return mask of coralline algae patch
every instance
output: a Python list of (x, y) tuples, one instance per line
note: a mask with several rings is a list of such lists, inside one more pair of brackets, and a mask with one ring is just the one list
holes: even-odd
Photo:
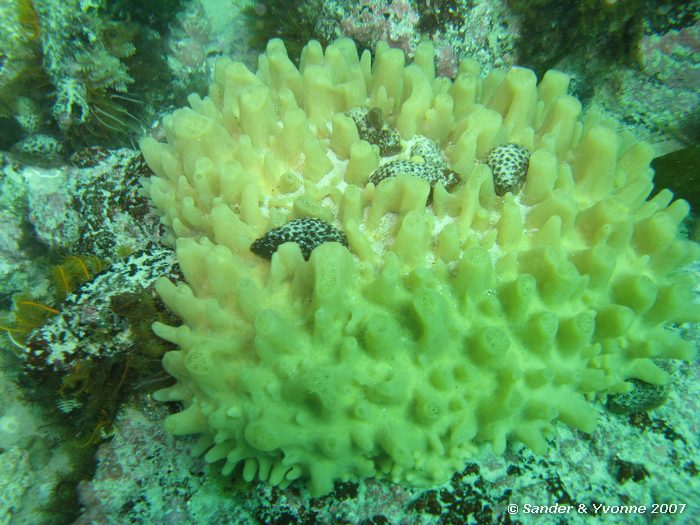
[[(442, 483), (488, 443), (501, 454), (509, 440), (520, 441), (541, 454), (557, 420), (589, 433), (596, 425), (595, 394), (626, 392), (631, 378), (662, 385), (669, 377), (653, 360), (693, 357), (694, 347), (664, 326), (699, 319), (700, 309), (691, 303), (694, 278), (680, 269), (698, 256), (698, 246), (676, 235), (689, 206), (664, 189), (648, 200), (652, 190), (651, 147), (615, 130), (618, 124), (596, 113), (581, 114), (581, 102), (567, 94), (568, 76), (549, 70), (539, 82), (529, 69), (494, 70), (483, 79), (474, 60), (462, 61), (456, 80), (436, 77), (431, 44), (421, 44), (412, 64), (406, 65), (403, 52), (383, 44), (359, 57), (353, 43), (343, 38), (324, 50), (314, 41), (305, 47), (297, 70), (280, 40), (271, 40), (255, 74), (239, 63), (219, 61), (207, 98), (191, 95), (190, 106), (164, 118), (167, 144), (146, 138), (140, 146), (155, 175), (145, 184), (168, 229), (186, 284), (161, 279), (156, 286), (164, 302), (184, 321), (180, 327), (155, 324), (155, 332), (180, 348), (165, 355), (164, 366), (178, 383), (157, 393), (158, 400), (182, 402), (184, 409), (166, 419), (166, 428), (174, 434), (201, 434), (196, 450), (209, 462), (223, 461), (226, 475), (240, 468), (244, 480), (258, 479), (283, 487), (298, 479), (308, 479), (311, 495), (327, 493), (336, 481), (376, 477), (420, 487)], [(310, 224), (330, 234), (306, 252), (297, 242), (273, 242), (271, 253), (259, 257), (254, 244), (292, 231), (306, 238)], [(511, 170), (494, 175), (502, 147)]]

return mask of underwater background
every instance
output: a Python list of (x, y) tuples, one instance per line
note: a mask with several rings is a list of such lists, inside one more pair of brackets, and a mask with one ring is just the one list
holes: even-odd
[[(181, 278), (174, 253), (160, 242), (164, 231), (139, 182), (151, 174), (136, 144), (146, 134), (162, 140), (161, 116), (186, 104), (189, 93), (206, 94), (216, 59), (230, 57), (256, 70), (257, 58), (271, 38), (282, 38), (293, 61), (311, 38), (325, 46), (341, 36), (351, 37), (359, 50), (372, 50), (381, 39), (403, 50), (410, 61), (420, 41), (433, 42), (438, 75), (454, 79), (460, 59), (474, 57), (483, 71), (516, 65), (532, 68), (540, 78), (550, 68), (572, 75), (570, 92), (588, 108), (599, 108), (619, 121), (620, 127), (655, 146), (656, 188), (668, 188), (692, 205), (682, 233), (697, 242), (700, 236), (696, 213), (700, 181), (700, 1), (636, 0), (335, 0), (247, 1), (235, 0), (0, 0), (0, 403), (0, 524), (334, 524), (591, 523), (697, 523), (700, 510), (700, 362), (665, 361), (671, 382), (661, 387), (634, 380), (634, 391), (597, 400), (598, 428), (590, 435), (559, 424), (545, 454), (539, 456), (520, 444), (510, 444), (503, 456), (485, 451), (442, 487), (419, 489), (373, 479), (336, 484), (331, 494), (312, 499), (302, 485), (283, 489), (220, 474), (220, 468), (190, 454), (195, 438), (170, 436), (162, 422), (176, 408), (154, 401), (151, 393), (173, 382), (161, 367), (161, 357), (174, 347), (151, 332), (152, 322), (178, 324), (153, 290), (157, 277)], [(697, 322), (669, 327), (697, 345), (700, 341)], [(73, 356), (70, 367), (55, 367), (51, 355), (56, 347)], [(551, 515), (553, 505), (606, 509)], [(646, 513), (616, 514), (620, 505), (649, 507)], [(700, 275), (698, 260), (687, 271)], [(523, 511), (525, 504), (549, 509)]]

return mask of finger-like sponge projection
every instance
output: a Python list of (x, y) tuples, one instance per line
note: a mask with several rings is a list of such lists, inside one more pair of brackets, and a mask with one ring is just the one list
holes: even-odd
[[(666, 190), (652, 193), (651, 147), (617, 131), (617, 123), (593, 111), (582, 115), (580, 102), (567, 94), (568, 76), (551, 70), (539, 81), (528, 69), (494, 70), (482, 79), (476, 62), (464, 60), (454, 81), (436, 77), (431, 44), (423, 43), (408, 66), (401, 51), (379, 43), (374, 61), (345, 38), (324, 49), (313, 40), (305, 47), (297, 70), (279, 40), (270, 41), (255, 74), (239, 63), (221, 59), (207, 96), (190, 95), (189, 106), (164, 118), (166, 144), (147, 138), (140, 146), (155, 175), (145, 185), (170, 234), (186, 283), (157, 282), (162, 300), (182, 319), (182, 326), (154, 325), (155, 333), (180, 347), (164, 357), (164, 366), (177, 383), (157, 393), (158, 400), (181, 402), (184, 410), (168, 417), (165, 426), (173, 434), (200, 434), (197, 450), (210, 462), (222, 461), (224, 471), (282, 486), (305, 479), (313, 496), (329, 492), (335, 481), (375, 476), (418, 487), (445, 481), (487, 442), (500, 453), (512, 439), (541, 452), (547, 448), (545, 437), (558, 421), (590, 433), (597, 421), (593, 395), (628, 391), (630, 377), (661, 385), (668, 377), (653, 361), (694, 356), (693, 346), (665, 328), (667, 324), (698, 320), (700, 312), (690, 299), (694, 281), (680, 268), (698, 256), (698, 247), (676, 234), (689, 206)], [(497, 192), (492, 171), (500, 172)]]

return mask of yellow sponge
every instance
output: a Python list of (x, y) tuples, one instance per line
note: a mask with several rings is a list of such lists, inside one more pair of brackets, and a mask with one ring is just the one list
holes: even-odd
[(158, 282), (157, 289), (164, 302), (184, 321), (180, 327), (155, 324), (155, 333), (180, 347), (164, 357), (164, 367), (178, 382), (156, 394), (159, 401), (180, 401), (185, 408), (165, 421), (170, 433), (202, 435), (197, 450), (210, 462), (223, 461), (226, 474), (240, 468), (244, 480), (260, 479), (281, 486), (306, 478), (313, 496), (329, 492), (334, 482), (374, 476), (420, 487), (444, 482), (487, 442), (501, 453), (510, 439), (520, 441), (539, 453), (547, 448), (545, 437), (557, 420), (589, 433), (596, 425), (596, 410), (587, 396), (629, 390), (629, 377), (662, 384), (668, 377), (653, 361), (660, 358), (692, 358), (695, 348), (664, 328), (665, 324), (698, 320), (700, 309), (691, 303), (692, 279), (679, 269), (698, 256), (698, 246), (676, 235), (689, 206), (664, 189), (648, 200), (652, 188), (651, 147), (616, 131), (617, 124), (598, 113), (581, 114), (581, 103), (567, 94), (568, 76), (552, 70), (538, 83), (529, 69), (495, 70), (482, 79), (473, 61), (463, 61), (456, 79), (435, 78), (431, 44), (421, 44), (415, 63), (406, 66), (403, 53), (380, 42), (373, 62), (368, 51), (359, 56), (351, 40), (341, 39), (324, 49), (315, 41), (305, 47), (297, 70), (280, 40), (271, 40), (255, 74), (239, 63), (221, 59), (207, 97), (190, 96), (190, 106), (164, 118), (167, 144), (144, 138), (141, 148), (155, 175), (145, 184), (175, 247), (186, 283)]

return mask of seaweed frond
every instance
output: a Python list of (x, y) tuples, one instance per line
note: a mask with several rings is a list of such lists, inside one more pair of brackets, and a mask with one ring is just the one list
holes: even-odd
[(17, 14), (22, 33), (22, 36), (31, 41), (37, 41), (41, 35), (41, 27), (38, 15), (33, 5), (32, 0), (17, 0)]

